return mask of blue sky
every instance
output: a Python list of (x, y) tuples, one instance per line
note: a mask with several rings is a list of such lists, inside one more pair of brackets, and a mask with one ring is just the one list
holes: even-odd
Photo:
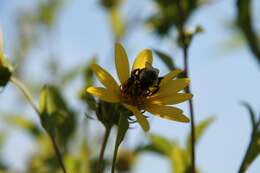
[[(225, 172), (229, 173), (236, 172), (249, 142), (250, 130), (250, 122), (246, 110), (241, 106), (240, 101), (247, 101), (259, 112), (260, 85), (259, 80), (260, 74), (259, 67), (246, 46), (242, 45), (235, 47), (228, 41), (234, 36), (228, 25), (235, 17), (235, 4), (233, 0), (217, 1), (202, 6), (195, 14), (187, 26), (192, 27), (199, 25), (203, 26), (204, 32), (195, 38), (189, 50), (190, 60), (191, 85), (194, 96), (196, 123), (210, 116), (215, 116), (216, 120), (203, 137), (197, 147), (197, 162), (202, 171), (213, 173)], [(66, 69), (87, 62), (90, 57), (96, 54), (99, 58), (99, 63), (115, 74), (113, 59), (114, 44), (106, 14), (95, 0), (75, 0), (67, 3), (58, 18), (58, 22), (53, 32), (53, 50), (60, 58), (62, 68)], [(149, 29), (137, 22), (133, 32), (122, 41), (132, 61), (136, 54), (143, 48), (155, 48), (166, 51), (172, 55), (178, 65), (182, 67), (182, 53), (167, 39), (161, 40), (153, 35)], [(33, 0), (24, 2), (12, 0), (0, 0), (4, 2), (0, 5), (0, 25), (4, 28), (5, 40), (5, 51), (8, 55), (12, 55), (13, 46), (15, 42), (14, 38), (15, 28), (15, 14), (18, 9), (32, 7)], [(155, 117), (150, 119), (152, 125), (150, 133), (160, 134), (170, 139), (177, 139), (183, 146), (190, 125), (167, 121)], [(28, 137), (14, 133), (5, 152), (9, 161), (14, 162), (25, 157), (25, 153), (33, 151), (33, 145), (28, 141)], [(44, 68), (40, 64), (45, 61), (49, 51), (47, 42), (44, 38), (40, 47), (30, 52), (29, 62), (33, 67), (26, 72), (26, 80), (37, 78), (42, 75)], [(169, 172), (169, 163), (157, 156), (146, 154), (140, 158), (134, 172)], [(137, 16), (140, 20), (148, 16), (154, 9), (149, 1), (143, 1), (134, 0), (123, 6), (124, 14), (131, 14), (132, 10), (140, 12)], [(1, 95), (0, 104), (0, 110), (10, 110), (11, 105), (17, 104), (15, 89), (9, 85)], [(143, 141), (145, 136), (139, 127), (130, 131), (128, 141), (130, 148)], [(66, 96), (70, 98), (75, 97), (75, 92), (80, 86), (76, 84), (66, 90)], [(248, 173), (256, 173), (260, 168), (260, 158), (258, 158), (250, 168)], [(167, 69), (159, 60), (155, 58), (155, 66), (161, 68), (161, 74), (167, 73)], [(35, 116), (32, 110), (21, 106), (20, 110), (27, 111), (29, 119)], [(254, 6), (255, 11), (260, 10), (260, 4), (255, 1)], [(188, 115), (186, 103), (181, 106)], [(32, 58), (39, 57), (37, 61)], [(78, 102), (72, 102), (75, 106)], [(17, 142), (21, 145), (16, 147)], [(22, 165), (18, 163), (18, 167)]]

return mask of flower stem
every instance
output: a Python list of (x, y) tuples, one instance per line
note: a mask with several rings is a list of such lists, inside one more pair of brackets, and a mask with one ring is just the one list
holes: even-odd
[(106, 127), (105, 133), (104, 136), (103, 141), (100, 152), (98, 165), (97, 169), (97, 173), (102, 173), (103, 171), (103, 161), (104, 157), (105, 149), (107, 145), (108, 139), (109, 136), (111, 131), (111, 127)]
[[(185, 77), (189, 78), (189, 74), (188, 55), (188, 49), (189, 45), (185, 32), (184, 24), (185, 16), (181, 3), (181, 0), (177, 0), (177, 7), (179, 12), (180, 18), (181, 19), (180, 22), (179, 28), (182, 44), (184, 60), (184, 71)], [(195, 135), (196, 137), (195, 130), (195, 121), (194, 112), (193, 101), (191, 98), (188, 102), (189, 106), (191, 123), (190, 122), (191, 128), (190, 127), (191, 131), (191, 172), (194, 173), (196, 172), (196, 166), (195, 144), (196, 140)], [(187, 94), (188, 93), (191, 93), (191, 88), (189, 84), (186, 89)]]
[(112, 164), (111, 173), (114, 173), (115, 171), (116, 161), (117, 157), (118, 149), (119, 146), (116, 146), (114, 151)]
[(13, 76), (11, 78), (11, 82), (22, 92), (24, 96), (31, 105), (32, 107), (39, 116), (40, 114), (40, 113), (30, 93), (26, 87), (23, 83)]
[[(31, 94), (24, 84), (19, 80), (13, 76), (12, 76), (10, 80), (22, 93), (26, 99), (30, 104), (39, 117), (40, 117), (40, 112), (35, 103)], [(53, 147), (55, 151), (55, 153), (61, 168), (62, 168), (63, 172), (63, 173), (67, 173), (66, 169), (65, 168), (64, 164), (62, 160), (62, 157), (56, 142), (54, 136), (51, 134), (47, 132), (51, 140)]]
[(50, 138), (55, 152), (55, 154), (58, 160), (60, 166), (63, 172), (63, 173), (67, 173), (66, 169), (64, 165), (61, 153), (56, 142), (55, 138), (53, 134), (49, 133)]

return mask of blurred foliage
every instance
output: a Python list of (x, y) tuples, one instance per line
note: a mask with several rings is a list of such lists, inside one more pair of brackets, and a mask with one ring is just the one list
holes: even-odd
[[(51, 61), (47, 70), (55, 80), (52, 84), (42, 87), (40, 94), (40, 120), (45, 132), (43, 130), (38, 123), (26, 118), (21, 114), (25, 113), (8, 114), (8, 116), (1, 116), (1, 122), (8, 124), (9, 129), (15, 127), (23, 130), (24, 133), (31, 135), (32, 139), (36, 144), (37, 150), (31, 154), (25, 168), (25, 173), (61, 173), (60, 167), (54, 152), (51, 141), (46, 133), (54, 135), (61, 149), (64, 162), (69, 173), (95, 173), (98, 163), (97, 152), (101, 142), (93, 139), (101, 134), (88, 134), (87, 127), (90, 119), (95, 120), (90, 122), (99, 122), (107, 129), (117, 125), (117, 131), (114, 151), (116, 156), (118, 152), (118, 158), (114, 157), (112, 164), (111, 161), (111, 148), (107, 159), (106, 157), (104, 167), (109, 169), (113, 163), (118, 172), (131, 172), (136, 162), (137, 157), (144, 152), (150, 152), (159, 154), (168, 159), (171, 165), (172, 172), (177, 173), (190, 173), (191, 158), (190, 157), (190, 134), (187, 135), (186, 144), (183, 148), (176, 139), (168, 139), (160, 135), (151, 134), (147, 145), (137, 145), (135, 149), (130, 149), (118, 150), (120, 145), (125, 137), (127, 131), (135, 121), (131, 113), (120, 105), (107, 103), (96, 99), (85, 91), (88, 86), (92, 86), (95, 80), (91, 66), (92, 64), (97, 62), (97, 57), (92, 57), (87, 64), (81, 64), (57, 75), (61, 61)], [(45, 0), (36, 2), (35, 8), (19, 11), (17, 15), (17, 25), (16, 48), (13, 56), (16, 66), (16, 74), (20, 77), (24, 77), (20, 70), (30, 68), (25, 62), (28, 53), (41, 43), (42, 39), (48, 37), (52, 37), (51, 33), (55, 27), (59, 13), (62, 9), (65, 0)], [(146, 22), (154, 29), (155, 33), (161, 37), (165, 37), (170, 35), (172, 29), (179, 30), (181, 26), (187, 23), (194, 13), (202, 3), (197, 0), (185, 0), (179, 1), (183, 9), (183, 20), (180, 18), (177, 0), (153, 0), (157, 8), (157, 12), (151, 16)], [(259, 40), (257, 40), (257, 34), (253, 27), (251, 7), (251, 0), (237, 0), (237, 25), (241, 30), (245, 37), (251, 50), (259, 62), (260, 59)], [(99, 0), (100, 4), (103, 6), (107, 13), (115, 41), (118, 41), (124, 37), (129, 28), (126, 17), (122, 15), (122, 10), (123, 0)], [(249, 112), (252, 126), (252, 132), (248, 148), (240, 168), (240, 172), (245, 172), (257, 157), (260, 152), (259, 144), (260, 136), (260, 131), (259, 126), (260, 122), (257, 118), (256, 114), (252, 108), (248, 103), (243, 103)], [(75, 111), (70, 104), (70, 100), (63, 96), (64, 92), (65, 86), (69, 85), (80, 75), (84, 84), (78, 94), (78, 98), (84, 106), (84, 121), (78, 116), (79, 112)], [(10, 172), (12, 165), (8, 165), (2, 155), (2, 151), (6, 143), (9, 133), (1, 129), (0, 138), (0, 173)], [(159, 57), (169, 70), (178, 69), (171, 55), (159, 50), (159, 46), (154, 49), (155, 54)], [(214, 118), (210, 117), (197, 124), (196, 129), (196, 143), (200, 140), (202, 136), (209, 126), (214, 122)], [(11, 75), (10, 71), (2, 66), (0, 68), (0, 86), (5, 86)], [(203, 29), (199, 26), (192, 30), (185, 30), (185, 34), (189, 43), (191, 42), (195, 34), (200, 33)], [(180, 37), (175, 41), (180, 45)], [(32, 61), (38, 61), (36, 56)]]
[(59, 89), (54, 86), (46, 86), (41, 89), (40, 103), (40, 111), (41, 121), (42, 125), (48, 133), (52, 134), (57, 138), (59, 143), (65, 146), (74, 132), (76, 127), (76, 117), (75, 112), (71, 110), (65, 100), (61, 94)]
[(121, 38), (125, 35), (126, 31), (126, 24), (125, 19), (123, 19), (120, 8), (123, 0), (99, 0), (101, 1), (100, 4), (105, 8), (108, 13), (110, 23), (114, 38), (115, 41), (120, 41)]
[[(191, 15), (198, 8), (200, 4), (198, 0), (180, 0), (182, 1), (177, 0), (154, 0), (158, 8), (158, 12), (151, 16), (147, 21), (148, 25), (150, 25), (155, 31), (155, 32), (161, 36), (165, 36), (169, 35), (171, 30), (173, 27), (177, 28), (181, 27), (182, 23), (186, 23)], [(183, 8), (183, 19), (185, 20), (182, 20), (179, 14), (178, 5), (178, 1)]]
[(18, 66), (16, 66), (16, 72), (18, 75), (22, 72), (23, 63), (28, 56), (27, 56), (30, 51), (31, 47), (32, 48), (39, 43), (42, 37), (45, 33), (46, 34), (45, 30), (49, 32), (53, 29), (56, 22), (55, 22), (59, 12), (62, 8), (61, 8), (64, 2), (64, 0), (48, 0), (44, 1), (36, 1), (36, 4), (34, 9), (30, 10), (22, 10), (18, 12), (17, 19), (17, 29), (16, 27), (17, 35), (17, 39), (15, 51), (13, 56), (15, 59), (15, 61)]
[[(137, 147), (136, 150), (137, 153), (147, 152), (153, 152), (161, 155), (165, 157), (170, 161), (172, 169), (172, 173), (191, 173), (190, 166), (191, 166), (190, 149), (190, 135), (187, 136), (186, 148), (181, 147), (176, 140), (171, 141), (171, 140), (165, 138), (159, 135), (152, 134), (151, 136), (150, 134), (150, 144), (143, 146)], [(196, 129), (196, 142), (198, 142), (203, 134), (209, 126), (213, 123), (214, 119), (213, 117), (210, 117), (206, 119), (197, 124)], [(199, 172), (198, 169), (197, 172)]]
[(238, 27), (239, 27), (242, 32), (248, 43), (248, 45), (251, 51), (258, 62), (259, 64), (260, 62), (260, 41), (258, 37), (258, 35), (253, 26), (252, 20), (253, 20), (252, 14), (251, 9), (252, 11), (252, 1), (250, 0), (237, 0), (237, 15), (236, 19)]

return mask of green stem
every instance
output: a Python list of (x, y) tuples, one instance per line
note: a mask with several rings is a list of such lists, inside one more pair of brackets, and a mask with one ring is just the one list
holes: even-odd
[[(19, 80), (13, 76), (12, 76), (10, 80), (22, 93), (26, 99), (30, 104), (40, 118), (41, 115), (40, 112), (35, 103), (32, 96), (29, 91), (23, 83)], [(64, 164), (62, 160), (62, 157), (56, 142), (54, 136), (51, 134), (48, 133), (52, 143), (53, 147), (55, 151), (56, 156), (63, 171), (63, 173), (67, 173), (66, 169), (65, 168)]]
[[(185, 15), (182, 7), (181, 0), (177, 0), (177, 6), (181, 20), (180, 21), (179, 29), (180, 31), (182, 44), (183, 48), (184, 62), (184, 72), (186, 77), (189, 78), (189, 74), (188, 55), (188, 44), (184, 26)], [(191, 128), (190, 126), (191, 130), (191, 169), (192, 173), (195, 173), (196, 171), (196, 163), (195, 146), (196, 140), (195, 135), (196, 137), (195, 130), (195, 121), (194, 112), (193, 101), (191, 98), (188, 103), (189, 105), (190, 114), (191, 124), (190, 122)], [(190, 85), (187, 86), (186, 91), (188, 93), (191, 93)]]
[(107, 145), (108, 139), (111, 131), (111, 127), (107, 127), (104, 135), (103, 141), (100, 152), (98, 165), (97, 172), (98, 173), (102, 173), (103, 171), (103, 164), (105, 149)]
[(63, 172), (63, 173), (67, 173), (66, 169), (63, 162), (62, 155), (59, 149), (54, 136), (53, 134), (49, 133), (50, 138), (55, 152), (55, 154), (58, 160), (60, 166)]
[(116, 145), (114, 151), (112, 164), (111, 173), (114, 173), (116, 164), (116, 160), (118, 151), (119, 145)]
[(20, 90), (27, 100), (31, 105), (37, 114), (40, 115), (40, 113), (30, 93), (26, 87), (23, 83), (13, 76), (11, 78), (11, 82)]

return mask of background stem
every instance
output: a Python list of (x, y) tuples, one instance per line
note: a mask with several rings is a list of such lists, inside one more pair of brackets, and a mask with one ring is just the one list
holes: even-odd
[[(40, 112), (35, 103), (32, 96), (31, 95), (29, 91), (23, 83), (13, 76), (12, 76), (10, 80), (22, 93), (26, 99), (30, 104), (33, 108), (39, 117), (41, 116)], [(67, 173), (66, 169), (65, 168), (64, 164), (62, 160), (62, 156), (60, 152), (57, 144), (53, 135), (47, 132), (51, 140), (53, 148), (54, 148), (56, 157), (57, 157), (59, 163), (61, 168), (62, 168), (63, 172), (63, 173)]]
[(55, 139), (54, 135), (50, 133), (49, 135), (54, 149), (56, 157), (57, 157), (59, 164), (63, 172), (63, 173), (67, 173), (66, 169), (64, 165), (61, 153), (55, 140)]
[[(179, 25), (179, 30), (181, 38), (183, 52), (184, 60), (184, 71), (185, 77), (189, 78), (189, 74), (188, 55), (188, 48), (189, 44), (186, 36), (185, 31), (184, 25), (185, 15), (182, 7), (181, 0), (177, 0), (177, 7), (179, 12), (180, 20), (181, 18)], [(194, 113), (193, 102), (191, 98), (188, 102), (189, 106), (190, 113), (190, 117), (191, 123), (190, 122), (191, 128), (190, 126), (191, 132), (191, 169), (192, 173), (195, 173), (196, 171), (196, 166), (195, 143), (196, 142), (195, 135), (196, 137), (195, 130), (195, 122)], [(188, 93), (191, 93), (190, 85), (188, 85), (186, 89), (187, 94)]]
[(104, 155), (105, 149), (107, 145), (108, 139), (109, 136), (111, 131), (111, 127), (107, 127), (105, 131), (105, 132), (104, 136), (103, 141), (100, 152), (98, 165), (97, 169), (97, 173), (102, 173), (103, 171), (103, 165)]

